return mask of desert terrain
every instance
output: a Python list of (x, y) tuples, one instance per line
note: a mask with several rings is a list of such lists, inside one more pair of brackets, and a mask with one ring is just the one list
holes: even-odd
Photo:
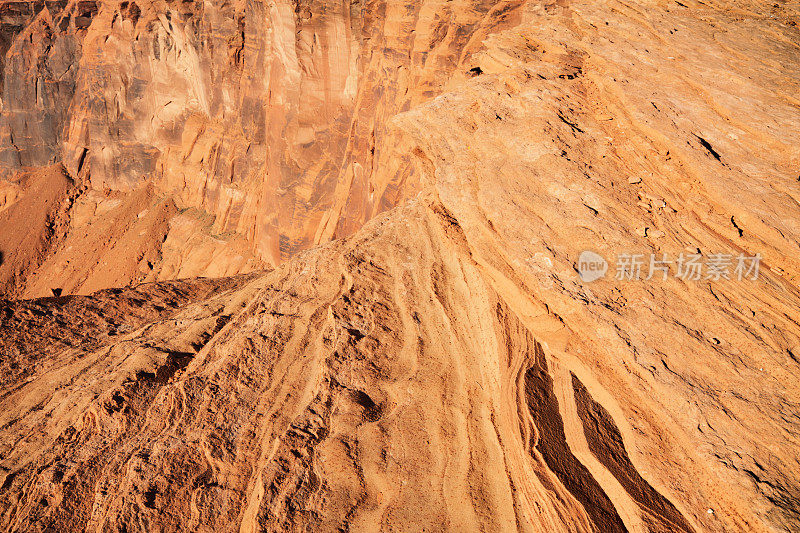
[[(359, 0), (332, 2), (316, 0), (22, 0), (0, 2), (0, 529), (4, 531), (277, 531), (789, 532), (800, 530), (800, 6), (789, 0)], [(586, 251), (608, 269), (587, 279)], [(704, 271), (684, 276), (689, 256), (703, 261)]]

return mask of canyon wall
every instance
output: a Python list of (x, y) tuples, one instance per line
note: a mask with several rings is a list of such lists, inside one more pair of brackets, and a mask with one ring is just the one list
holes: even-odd
[[(521, 0), (458, 3), (398, 2), (100, 2), (82, 0), (68, 3), (7, 2), (3, 24), (9, 45), (4, 72), (0, 126), (0, 160), (8, 188), (14, 188), (17, 169), (60, 163), (84, 190), (74, 201), (72, 224), (64, 243), (53, 248), (42, 264), (5, 289), (7, 293), (41, 297), (57, 287), (71, 294), (134, 282), (197, 275), (225, 275), (278, 264), (310, 246), (352, 233), (371, 217), (418, 193), (419, 184), (408, 154), (390, 132), (390, 118), (440, 94), (449, 82), (470, 76), (471, 58), (486, 36), (518, 21)], [(167, 217), (168, 229), (155, 231), (139, 246), (130, 246), (131, 212)], [(125, 240), (129, 243), (110, 256), (96, 249), (113, 247)], [(115, 219), (114, 228), (93, 227), (99, 218)], [(119, 273), (115, 279), (103, 271), (111, 262)]]

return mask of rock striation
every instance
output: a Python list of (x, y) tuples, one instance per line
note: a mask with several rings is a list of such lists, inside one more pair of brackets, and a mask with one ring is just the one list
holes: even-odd
[[(36, 295), (62, 288), (64, 296), (0, 302), (0, 523), (5, 530), (172, 531), (394, 530), (653, 531), (796, 531), (800, 526), (800, 399), (795, 376), (800, 367), (800, 191), (799, 10), (790, 3), (651, 1), (281, 3), (102, 3), (77, 26), (77, 5), (7, 9), (5, 34), (14, 42), (30, 27), (71, 14), (61, 34), (81, 50), (58, 152), (21, 171), (11, 162), (0, 200), (0, 226), (30, 225), (33, 234), (9, 237), (0, 248), (25, 241), (0, 267), (9, 295)], [(675, 275), (680, 255), (760, 257), (758, 276), (706, 271), (697, 279)], [(617, 277), (621, 256), (672, 258), (665, 276)], [(592, 251), (610, 262), (606, 276), (587, 284), (579, 275), (583, 251)], [(16, 159), (47, 151), (33, 136)]]

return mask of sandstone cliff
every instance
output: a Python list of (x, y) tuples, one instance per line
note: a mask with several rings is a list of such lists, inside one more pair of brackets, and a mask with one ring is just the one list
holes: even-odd
[[(309, 246), (351, 233), (367, 220), (419, 191), (407, 150), (397, 150), (400, 141), (390, 133), (390, 118), (441, 93), (450, 81), (464, 78), (473, 64), (469, 61), (488, 35), (518, 21), (523, 2), (516, 0), (455, 3), (427, 2), (177, 2), (99, 2), (82, 0), (66, 3), (8, 2), (3, 24), (10, 43), (4, 68), (3, 109), (0, 118), (0, 161), (9, 177), (15, 169), (63, 162), (69, 174), (87, 184), (87, 191), (75, 203), (71, 233), (79, 237), (53, 252), (48, 262), (22, 282), (4, 287), (7, 295), (44, 296), (55, 286), (74, 294), (132, 282), (201, 274), (219, 276), (277, 264)], [(126, 237), (91, 225), (102, 214), (127, 228), (134, 211), (165, 215), (169, 227), (148, 237), (147, 242), (165, 242), (153, 251), (145, 244), (114, 254), (121, 266), (116, 281), (98, 271), (109, 259), (89, 250), (85, 256), (67, 251), (72, 247), (114, 246)], [(143, 255), (156, 255), (141, 265)]]
[[(234, 277), (162, 282), (80, 296), (2, 302), (0, 425), (0, 521), (7, 530), (257, 530), (794, 531), (800, 527), (800, 401), (795, 377), (800, 367), (800, 182), (800, 65), (797, 5), (750, 2), (570, 2), (552, 4), (440, 2), (198, 4), (98, 4), (77, 24), (78, 4), (6, 10), (11, 42), (36, 24), (52, 24), (80, 57), (69, 107), (60, 139), (17, 144), (17, 165), (55, 165), (8, 176), (1, 215), (4, 228), (32, 220), (45, 230), (0, 267), (18, 294), (43, 294), (56, 287), (79, 293), (141, 280), (254, 272)], [(621, 254), (760, 254), (759, 279), (661, 279), (580, 281), (577, 260), (584, 249), (612, 258)], [(13, 121), (4, 82), (4, 126), (15, 132)], [(56, 13), (72, 13), (64, 29), (56, 23)]]

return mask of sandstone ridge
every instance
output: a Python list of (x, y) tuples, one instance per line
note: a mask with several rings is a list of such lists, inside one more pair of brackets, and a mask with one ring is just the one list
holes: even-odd
[[(206, 156), (189, 156), (219, 134), (229, 144), (257, 137), (258, 130), (234, 129), (225, 120), (253, 120), (257, 104), (226, 87), (228, 73), (205, 86), (202, 76), (188, 75), (176, 112), (195, 107), (217, 118), (187, 117), (170, 137), (147, 133), (138, 138), (161, 143), (148, 168), (106, 167), (92, 140), (97, 122), (117, 115), (80, 111), (84, 127), (68, 126), (52, 166), (19, 174), (7, 184), (2, 220), (26, 219), (34, 207), (47, 234), (1, 266), (18, 293), (66, 287), (69, 294), (134, 283), (132, 287), (33, 300), (3, 300), (0, 306), (3, 377), (0, 393), (0, 522), (5, 530), (176, 531), (388, 530), (659, 531), (796, 531), (800, 526), (800, 399), (795, 375), (800, 369), (799, 221), (800, 217), (800, 62), (796, 4), (677, 2), (436, 3), (294, 4), (248, 2), (243, 7), (244, 48), (223, 13), (189, 3), (134, 6), (101, 3), (84, 30), (67, 26), (83, 48), (80, 71), (117, 72), (97, 62), (129, 57), (104, 51), (130, 41), (92, 31), (150, 31), (133, 42), (149, 55), (160, 31), (219, 39), (208, 57), (264, 57), (274, 76), (301, 76), (271, 92), (261, 171), (242, 163), (232, 175), (242, 203), (216, 212), (220, 196), (193, 194), (188, 164), (211, 168)], [(614, 278), (614, 258), (623, 253), (677, 257), (682, 253), (761, 256), (758, 279)], [(59, 271), (59, 259), (95, 241), (146, 252), (115, 261), (131, 270), (110, 269), (96, 245), (97, 263)], [(589, 249), (613, 262), (605, 278), (587, 284), (578, 277), (577, 258)], [(132, 105), (117, 145), (104, 139), (116, 162), (140, 127)], [(164, 46), (159, 58), (170, 56), (213, 73), (211, 59)], [(269, 24), (257, 32), (270, 46), (251, 42), (247, 17), (262, 7)], [(256, 217), (273, 217), (258, 230), (230, 229), (247, 218), (249, 201)], [(158, 85), (148, 80), (120, 102), (120, 110)], [(329, 103), (349, 96), (341, 123)], [(223, 189), (218, 175), (202, 174), (209, 191)], [(335, 73), (353, 54), (355, 74)], [(238, 79), (265, 82), (245, 67)], [(317, 110), (304, 120), (300, 116), (299, 102)], [(180, 30), (185, 20), (201, 21), (193, 31)], [(33, 20), (55, 20), (51, 7)]]

